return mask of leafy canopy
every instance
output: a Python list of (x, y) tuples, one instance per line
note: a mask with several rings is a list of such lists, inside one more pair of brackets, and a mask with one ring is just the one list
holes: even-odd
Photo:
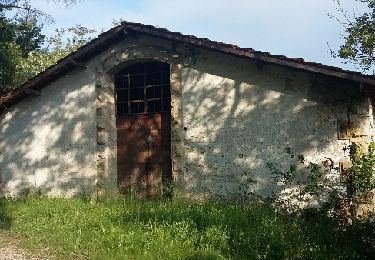
[(345, 27), (346, 34), (344, 37), (344, 43), (341, 45), (338, 53), (339, 57), (347, 60), (360, 67), (364, 71), (368, 71), (375, 62), (374, 58), (375, 46), (375, 0), (355, 0), (367, 5), (366, 11), (364, 13), (351, 15), (341, 7), (340, 0), (334, 0), (339, 4), (339, 9), (344, 16), (344, 20), (340, 21)]
[[(29, 78), (33, 76), (54, 64), (60, 59), (83, 44), (89, 39), (87, 35), (95, 32), (79, 25), (66, 29), (57, 30), (56, 35), (49, 38), (42, 34), (42, 29), (45, 22), (49, 23), (53, 22), (53, 18), (31, 5), (32, 0), (0, 0), (0, 96), (19, 86)], [(63, 2), (67, 7), (80, 1), (78, 0), (55, 0), (52, 2)], [(71, 37), (67, 41), (65, 37)]]
[(15, 76), (15, 82), (21, 84), (33, 76), (45, 70), (49, 67), (55, 64), (60, 60), (92, 39), (91, 35), (96, 32), (96, 31), (77, 24), (76, 26), (65, 29), (57, 29), (55, 35), (45, 39), (45, 46), (39, 49), (29, 52), (27, 57), (23, 59), (19, 62)]

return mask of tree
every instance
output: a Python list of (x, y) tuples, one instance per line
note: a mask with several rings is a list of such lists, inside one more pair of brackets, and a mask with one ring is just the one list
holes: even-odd
[[(32, 7), (30, 0), (0, 0), (0, 96), (10, 90), (15, 88), (21, 83), (25, 81), (17, 70), (20, 68), (29, 57), (31, 53), (40, 51), (45, 41), (45, 37), (42, 33), (43, 22), (53, 22), (52, 18), (38, 9)], [(68, 6), (76, 3), (80, 0), (54, 0), (54, 2), (63, 2)], [(31, 75), (34, 73), (29, 73), (23, 72), (24, 75)]]
[(12, 83), (12, 79), (14, 78), (16, 66), (21, 55), (20, 48), (15, 42), (15, 25), (13, 24), (7, 19), (0, 14), (0, 87), (1, 85), (0, 94), (2, 89), (7, 89)]
[(368, 71), (375, 62), (375, 0), (355, 0), (367, 5), (367, 9), (364, 13), (351, 15), (342, 7), (339, 0), (333, 0), (336, 1), (339, 7), (338, 9), (344, 17), (340, 22), (345, 28), (346, 35), (344, 37), (344, 43), (340, 46), (338, 54), (339, 57), (347, 60), (360, 67), (364, 71)]
[(21, 59), (26, 57), (31, 50), (36, 50), (43, 42), (44, 37), (41, 33), (41, 26), (38, 25), (35, 17), (20, 16), (11, 18), (8, 18), (5, 13), (5, 10), (0, 8), (0, 89), (1, 87), (0, 93), (12, 88), (17, 66)]
[(26, 81), (31, 77), (43, 71), (49, 67), (57, 63), (58, 61), (88, 42), (92, 39), (92, 36), (96, 31), (77, 24), (76, 26), (65, 29), (57, 29), (55, 35), (45, 39), (45, 47), (38, 49), (29, 52), (27, 58), (21, 59), (17, 66), (14, 81), (16, 85), (20, 85)]

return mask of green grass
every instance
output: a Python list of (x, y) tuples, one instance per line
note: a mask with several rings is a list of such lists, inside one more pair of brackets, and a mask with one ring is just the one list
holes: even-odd
[(97, 202), (81, 199), (63, 199), (29, 198), (21, 200), (0, 199), (0, 229), (5, 229), (24, 238), (22, 243), (29, 248), (48, 247), (53, 254), (60, 258), (121, 259), (340, 259), (363, 259), (375, 254), (374, 248), (363, 242), (363, 235), (374, 228), (341, 228), (332, 221), (312, 211), (301, 215), (285, 215), (278, 213), (266, 203), (262, 204), (251, 202), (239, 204), (227, 202), (190, 203), (186, 201), (177, 201), (126, 199), (116, 199)]

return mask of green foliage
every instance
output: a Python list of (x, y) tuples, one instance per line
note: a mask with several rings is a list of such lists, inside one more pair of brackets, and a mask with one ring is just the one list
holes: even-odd
[(354, 194), (359, 196), (367, 193), (374, 188), (374, 184), (373, 180), (375, 167), (375, 143), (371, 143), (368, 148), (368, 152), (365, 154), (361, 153), (359, 148), (357, 144), (353, 143), (349, 148), (349, 152), (352, 165), (348, 172), (350, 176), (349, 175), (349, 179), (352, 179), (354, 191)]
[(65, 259), (76, 258), (105, 259), (340, 259), (366, 259), (375, 253), (374, 249), (363, 240), (363, 236), (368, 229), (343, 229), (317, 211), (307, 211), (301, 215), (286, 215), (276, 212), (269, 203), (247, 202), (242, 204), (225, 201), (214, 201), (202, 203), (195, 203), (186, 201), (123, 199), (124, 198), (95, 201), (88, 199), (50, 199), (39, 197), (31, 197), (19, 200), (0, 199), (0, 228), (5, 228), (25, 238), (23, 245), (30, 248), (48, 247), (59, 258)]
[[(43, 42), (44, 37), (41, 33), (41, 26), (37, 22), (37, 15), (32, 14), (31, 11), (27, 12), (28, 7), (26, 4), (22, 5), (19, 5), (21, 1), (9, 1), (1, 0), (0, 3), (0, 95), (5, 93), (16, 86), (15, 78), (18, 64), (20, 63), (23, 58), (27, 57), (28, 53), (33, 50), (37, 50)], [(17, 9), (16, 15), (13, 18), (6, 14), (10, 11), (12, 11), (13, 9)]]
[[(355, 64), (359, 65), (363, 70), (369, 70), (372, 65), (374, 65), (375, 37), (375, 0), (356, 0), (366, 4), (368, 8), (366, 12), (361, 14), (357, 14), (353, 19), (343, 8), (338, 9), (342, 12), (345, 20), (340, 22), (345, 26), (346, 35), (344, 37), (344, 44), (340, 47), (339, 52), (339, 57), (349, 60)], [(336, 1), (340, 6), (340, 0), (335, 0)]]
[[(343, 149), (348, 150), (352, 166), (342, 171), (333, 167), (333, 161), (329, 158), (320, 165), (312, 162), (307, 162), (304, 156), (294, 153), (292, 149), (288, 147), (285, 150), (291, 160), (289, 167), (283, 171), (279, 166), (275, 166), (272, 162), (267, 164), (277, 183), (282, 183), (284, 191), (292, 189), (294, 190), (283, 199), (275, 198), (277, 205), (289, 211), (301, 210), (300, 206), (305, 202), (309, 203), (314, 199), (318, 201), (323, 209), (330, 211), (333, 216), (340, 217), (343, 203), (351, 207), (352, 220), (356, 220), (357, 202), (364, 197), (375, 188), (374, 182), (375, 160), (375, 143), (371, 143), (368, 147), (368, 153), (361, 153), (360, 148), (355, 142)], [(276, 196), (280, 196), (281, 192)]]
[(90, 41), (95, 30), (89, 29), (81, 25), (77, 25), (66, 29), (57, 29), (56, 34), (50, 37), (45, 39), (45, 47), (29, 52), (26, 58), (20, 60), (17, 66), (17, 70), (14, 77), (15, 85), (20, 85), (33, 76), (45, 70), (49, 67), (55, 64), (60, 60), (86, 43)]
[(16, 67), (18, 63), (21, 58), (22, 52), (20, 46), (16, 42), (16, 35), (15, 31), (16, 29), (16, 25), (6, 18), (0, 13), (0, 95), (2, 92), (2, 90), (5, 91), (12, 85), (15, 73)]
[(325, 203), (330, 200), (329, 196), (332, 194), (339, 195), (344, 186), (343, 184), (338, 183), (337, 178), (333, 178), (331, 175), (331, 171), (337, 169), (332, 169), (329, 159), (326, 160), (326, 166), (311, 162), (308, 162), (304, 156), (300, 154), (296, 154), (290, 147), (285, 148), (285, 150), (290, 159), (290, 163), (286, 170), (283, 170), (279, 165), (275, 165), (272, 163), (268, 163), (267, 166), (274, 178), (275, 182), (280, 185), (281, 191), (274, 195), (274, 199), (277, 206), (288, 211), (297, 211), (301, 209), (301, 205), (316, 200), (320, 203)]
[[(43, 70), (54, 63), (63, 56), (76, 48), (69, 45), (61, 46), (59, 50), (50, 49), (42, 47), (45, 42), (45, 35), (42, 34), (41, 30), (43, 26), (43, 21), (52, 21), (53, 19), (39, 10), (32, 7), (32, 1), (26, 0), (0, 0), (0, 96), (24, 83), (28, 78)], [(74, 4), (78, 0), (55, 0), (55, 2), (62, 2), (68, 5)], [(82, 38), (80, 33), (85, 32), (82, 27), (77, 27), (75, 34)], [(74, 42), (73, 45), (78, 47), (83, 42)]]

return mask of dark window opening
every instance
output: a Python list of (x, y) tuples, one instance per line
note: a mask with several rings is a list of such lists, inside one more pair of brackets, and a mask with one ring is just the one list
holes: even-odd
[(170, 87), (169, 82), (167, 85), (163, 85), (162, 89), (163, 91), (163, 98), (170, 98), (171, 95), (170, 91)]
[(139, 101), (144, 99), (144, 89), (142, 88), (132, 88), (134, 89), (130, 89), (130, 101)]
[(146, 90), (146, 98), (149, 99), (156, 98), (160, 98), (161, 96), (161, 87), (159, 86), (153, 86), (151, 87), (147, 87)]
[(157, 112), (162, 110), (161, 105), (161, 100), (152, 100), (147, 102), (147, 112)]
[(130, 114), (156, 113), (161, 112), (169, 112), (171, 107), (170, 104), (171, 95), (170, 90), (170, 69), (168, 64), (159, 62), (146, 62), (144, 63), (138, 63), (121, 70), (115, 77), (117, 116), (122, 116)]
[(144, 86), (144, 82), (145, 84), (144, 78), (145, 76), (141, 74), (136, 74), (138, 75), (129, 76), (130, 86), (134, 88), (143, 88)]
[(128, 91), (126, 89), (122, 90), (123, 89), (117, 91), (117, 102), (127, 102), (128, 100)]
[(145, 84), (148, 85), (158, 85), (162, 84), (162, 74), (159, 73), (161, 72), (150, 72), (150, 73), (146, 75), (145, 80), (146, 80)]
[(170, 111), (171, 109), (171, 103), (170, 99), (164, 99), (163, 102), (163, 109), (167, 111)]
[(121, 115), (128, 114), (128, 107), (126, 102), (126, 104), (122, 103), (118, 103), (117, 106), (117, 115)]
[(143, 113), (145, 109), (144, 103), (142, 102), (131, 102), (130, 105), (130, 111), (131, 109), (130, 113), (134, 114)]

